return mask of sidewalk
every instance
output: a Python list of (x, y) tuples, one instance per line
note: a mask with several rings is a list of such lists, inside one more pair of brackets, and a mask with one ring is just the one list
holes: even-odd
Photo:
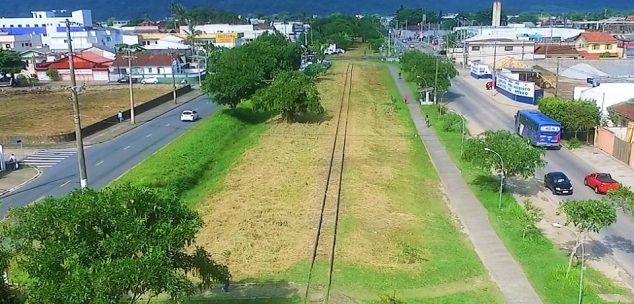
[[(476, 251), (484, 265), (489, 272), (493, 280), (497, 284), (508, 303), (543, 303), (529, 282), (520, 265), (513, 258), (493, 229), (488, 219), (488, 213), (471, 191), (432, 128), (427, 128), (417, 103), (410, 103), (408, 106), (411, 117), (440, 177), (447, 192), (451, 209), (460, 219), (473, 244)], [(398, 79), (398, 68), (390, 65), (390, 71), (402, 95), (413, 95), (403, 80)]]
[(16, 171), (0, 172), (0, 196), (12, 191), (29, 182), (33, 180), (39, 176), (41, 172), (37, 168), (27, 167), (23, 167)]

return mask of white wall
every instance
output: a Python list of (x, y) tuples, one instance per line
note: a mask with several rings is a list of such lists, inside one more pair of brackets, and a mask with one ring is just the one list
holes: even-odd
[[(199, 25), (195, 27), (195, 29), (204, 33), (245, 33), (254, 31), (253, 24), (241, 25), (219, 24), (206, 24), (204, 25)], [(188, 26), (180, 26), (179, 30), (181, 34), (186, 34), (189, 30)]]
[(561, 28), (553, 28), (537, 27), (533, 28), (523, 27), (487, 27), (469, 26), (467, 27), (458, 27), (454, 30), (467, 30), (470, 32), (481, 36), (481, 39), (492, 38), (502, 38), (517, 39), (519, 35), (527, 34), (528, 35), (540, 34), (544, 37), (560, 37), (563, 39), (572, 38), (577, 36), (584, 31), (579, 29)]
[[(482, 63), (492, 65), (495, 59), (498, 61), (504, 58), (511, 58), (519, 60), (531, 60), (544, 58), (544, 55), (534, 55), (534, 45), (531, 41), (524, 44), (520, 43), (509, 43), (499, 42), (495, 44), (492, 42), (487, 42), (487, 44), (477, 43), (469, 43), (467, 46), (467, 61), (472, 62), (478, 60)], [(475, 47), (480, 49), (478, 50), (473, 48)]]
[(574, 99), (594, 100), (599, 108), (602, 109), (602, 115), (607, 117), (607, 108), (611, 106), (634, 98), (634, 83), (603, 83), (598, 86), (590, 88), (579, 87), (575, 87), (574, 92)]
[(12, 24), (14, 28), (18, 28), (19, 25), (24, 28), (31, 27), (42, 27), (43, 25), (55, 27), (65, 24), (65, 19), (69, 19), (71, 22), (75, 22), (80, 26), (91, 26), (93, 25), (91, 10), (76, 10), (78, 11), (73, 11), (69, 17), (57, 17), (55, 13), (51, 11), (36, 11), (32, 12), (32, 17), (28, 18), (0, 18), (0, 28), (10, 28)]
[[(111, 28), (106, 29), (98, 29), (79, 32), (71, 32), (71, 38), (73, 42), (73, 48), (76, 50), (81, 50), (95, 46), (104, 46), (110, 48), (115, 48), (116, 45), (123, 43), (123, 35), (121, 31)], [(62, 51), (67, 50), (67, 34), (64, 32), (57, 32), (44, 37), (43, 38), (43, 43), (49, 46), (52, 51)]]
[(26, 51), (26, 50), (42, 48), (42, 41), (40, 35), (35, 35), (30, 34), (26, 35), (0, 35), (0, 49), (7, 49), (12, 50), (18, 52)]

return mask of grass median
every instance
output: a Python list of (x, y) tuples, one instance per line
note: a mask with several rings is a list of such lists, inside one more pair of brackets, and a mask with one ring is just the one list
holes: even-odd
[[(565, 251), (558, 248), (545, 236), (540, 234), (531, 238), (522, 238), (524, 223), (522, 219), (525, 215), (525, 211), (517, 202), (512, 193), (503, 193), (503, 208), (498, 208), (498, 180), (485, 170), (475, 167), (469, 163), (463, 162), (460, 158), (461, 132), (447, 132), (438, 127), (443, 124), (443, 118), (440, 114), (437, 106), (422, 106), (422, 111), (428, 115), (438, 137), (443, 143), (471, 189), (488, 211), (492, 225), (509, 250), (520, 263), (532, 284), (545, 303), (571, 303), (576, 301), (578, 292), (579, 274), (577, 266), (566, 279), (567, 260)], [(584, 303), (611, 303), (599, 297), (599, 294), (628, 294), (626, 290), (621, 289), (600, 273), (589, 268), (585, 272)]]

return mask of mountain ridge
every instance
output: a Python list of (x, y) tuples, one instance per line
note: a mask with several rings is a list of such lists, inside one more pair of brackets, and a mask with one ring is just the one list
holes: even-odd
[[(375, 14), (392, 15), (401, 4), (407, 7), (422, 7), (436, 11), (451, 12), (475, 11), (488, 8), (492, 5), (492, 1), (469, 1), (463, 0), (427, 1), (405, 0), (398, 2), (379, 0), (345, 0), (323, 1), (280, 0), (269, 2), (258, 0), (217, 0), (212, 3), (202, 0), (184, 0), (179, 2), (187, 7), (198, 6), (211, 6), (218, 9), (227, 10), (246, 15), (251, 14), (269, 14), (283, 12), (328, 15), (333, 13), (356, 14)], [(91, 10), (95, 21), (104, 20), (110, 17), (125, 19), (140, 16), (149, 16), (153, 18), (163, 18), (169, 14), (169, 6), (174, 0), (156, 0), (143, 2), (124, 0), (92, 0), (87, 5), (85, 0), (24, 0), (14, 2), (3, 7), (0, 17), (13, 17), (30, 16), (30, 11), (43, 10), (64, 9), (68, 10), (87, 9)], [(579, 8), (579, 0), (533, 0), (529, 1), (521, 0), (507, 0), (501, 2), (504, 10), (521, 11), (596, 11), (606, 9), (634, 10), (634, 0), (613, 0), (608, 3), (600, 4), (584, 3), (585, 7)]]

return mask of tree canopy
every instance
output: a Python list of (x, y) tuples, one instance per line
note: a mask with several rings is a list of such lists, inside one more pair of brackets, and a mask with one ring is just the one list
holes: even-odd
[(129, 295), (132, 302), (143, 294), (154, 295), (165, 293), (177, 300), (193, 292), (194, 284), (188, 280), (189, 274), (198, 277), (207, 288), (210, 283), (225, 280), (230, 275), (227, 268), (214, 262), (206, 251), (199, 247), (191, 255), (184, 250), (194, 241), (196, 234), (203, 224), (197, 213), (171, 194), (147, 188), (139, 188), (123, 185), (96, 191), (85, 189), (77, 190), (62, 198), (49, 197), (35, 204), (11, 211), (3, 225), (3, 246), (9, 249), (17, 263), (29, 276), (28, 297), (34, 303), (117, 303)]
[(271, 85), (258, 91), (253, 98), (254, 104), (254, 109), (269, 112), (278, 112), (282, 114), (282, 118), (288, 120), (295, 120), (300, 119), (308, 114), (322, 114), (325, 110), (321, 104), (318, 90), (312, 78), (299, 71), (293, 71), (289, 72), (282, 72), (275, 77)]
[(170, 6), (170, 13), (173, 20), (177, 25), (188, 26), (204, 24), (246, 24), (248, 20), (241, 18), (238, 14), (209, 7), (193, 7), (189, 9), (181, 4), (177, 3), (172, 3)]
[[(429, 54), (421, 52), (417, 50), (413, 50), (407, 52), (402, 55), (400, 60), (402, 69), (406, 74), (409, 79), (408, 80), (416, 83), (422, 88), (435, 88), (438, 93), (443, 93), (447, 91), (451, 85), (451, 80), (457, 76), (457, 72), (452, 63)], [(438, 76), (436, 80), (436, 64), (438, 61)], [(435, 86), (437, 82), (437, 88)]]
[[(543, 167), (546, 163), (543, 157), (545, 153), (543, 149), (534, 147), (527, 145), (526, 141), (512, 132), (504, 130), (496, 131), (488, 130), (476, 137), (467, 140), (465, 144), (463, 158), (479, 167), (491, 170), (502, 171), (505, 176), (520, 176), (526, 178), (534, 175), (536, 169)], [(499, 154), (503, 162), (503, 170), (500, 162), (500, 158), (492, 152), (485, 150), (487, 148)]]
[(242, 101), (251, 97), (258, 90), (271, 83), (275, 75), (281, 72), (298, 70), (301, 60), (301, 49), (298, 44), (289, 42), (282, 34), (264, 34), (251, 43), (237, 47), (210, 54), (209, 73), (202, 86), (203, 90), (211, 96), (214, 102), (234, 108)]
[(19, 73), (26, 67), (26, 63), (22, 61), (18, 53), (13, 51), (9, 50), (0, 49), (0, 74), (15, 74)]
[(541, 112), (561, 123), (565, 130), (575, 131), (573, 132), (585, 131), (595, 127), (600, 124), (600, 118), (601, 114), (599, 109), (594, 101), (578, 100), (570, 100), (557, 97), (545, 97), (540, 100), (538, 108)]
[(421, 8), (411, 8), (405, 7), (401, 5), (399, 9), (395, 12), (394, 19), (395, 22), (403, 23), (407, 22), (408, 25), (416, 25), (420, 23), (436, 23), (439, 21), (438, 14), (432, 11)]
[[(309, 35), (306, 40), (310, 40), (310, 44), (321, 47), (326, 44), (336, 44), (338, 47), (346, 50), (352, 47), (355, 39), (358, 38), (363, 42), (367, 43), (374, 49), (378, 50), (379, 47), (383, 45), (386, 30), (381, 24), (378, 18), (371, 16), (366, 16), (362, 18), (357, 18), (353, 16), (337, 15), (333, 15), (325, 18), (315, 18), (310, 23), (311, 29), (305, 34)], [(301, 36), (299, 41), (304, 41), (304, 36)], [(323, 51), (320, 48), (319, 52)]]

